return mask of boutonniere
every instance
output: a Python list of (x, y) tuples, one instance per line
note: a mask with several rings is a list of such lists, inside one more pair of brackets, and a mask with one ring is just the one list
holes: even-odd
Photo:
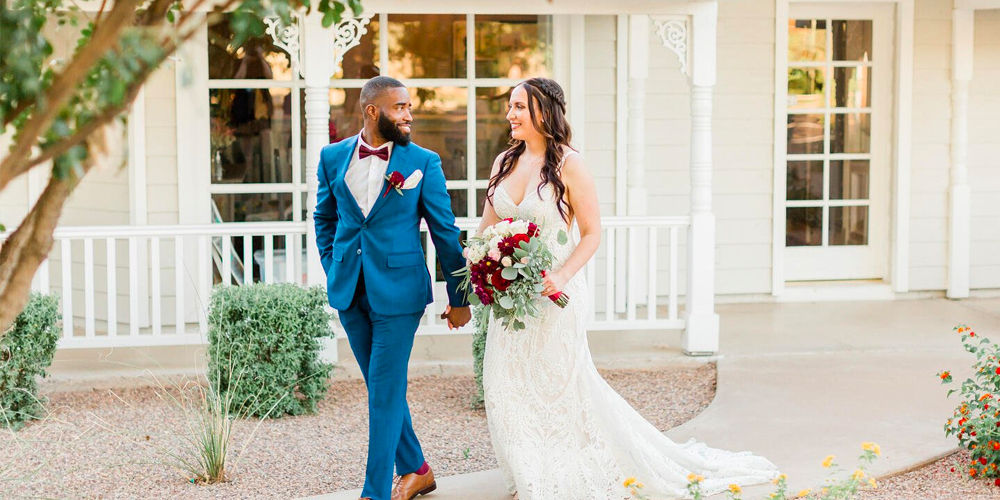
[(402, 188), (404, 184), (405, 179), (401, 173), (397, 171), (395, 171), (390, 174), (386, 174), (385, 178), (389, 185), (387, 187), (383, 197), (387, 196), (390, 189), (395, 189), (401, 196), (403, 195)]

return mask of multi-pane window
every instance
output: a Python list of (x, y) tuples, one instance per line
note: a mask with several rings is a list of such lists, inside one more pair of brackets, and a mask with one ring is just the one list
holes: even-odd
[(871, 20), (799, 19), (789, 21), (786, 205), (786, 246), (869, 245), (869, 185), (871, 162), (873, 43)]
[[(509, 128), (505, 118), (510, 89), (525, 78), (552, 75), (552, 16), (515, 15), (383, 14), (372, 18), (359, 45), (345, 55), (342, 68), (331, 82), (330, 142), (337, 142), (361, 132), (362, 120), (358, 99), (361, 87), (368, 78), (381, 74), (399, 79), (409, 88), (413, 106), (412, 141), (440, 154), (455, 216), (472, 218), (481, 214), (493, 158), (507, 147)], [(475, 26), (471, 43), (466, 31), (469, 25)]]

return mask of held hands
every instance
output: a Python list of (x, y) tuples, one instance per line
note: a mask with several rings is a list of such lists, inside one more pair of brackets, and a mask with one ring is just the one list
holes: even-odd
[(561, 269), (557, 271), (550, 271), (546, 272), (543, 281), (544, 289), (540, 295), (547, 297), (561, 291), (565, 286), (569, 279)]
[(471, 311), (468, 306), (462, 307), (453, 307), (448, 305), (441, 317), (441, 319), (447, 319), (448, 327), (450, 329), (456, 329), (461, 327), (468, 323), (471, 319)]

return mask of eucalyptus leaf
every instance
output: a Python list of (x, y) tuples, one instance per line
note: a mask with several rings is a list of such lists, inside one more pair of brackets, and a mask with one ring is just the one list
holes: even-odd
[(568, 243), (568, 236), (565, 230), (560, 230), (557, 236), (557, 240), (559, 244), (564, 245)]
[(512, 298), (508, 296), (503, 296), (498, 301), (501, 306), (505, 309), (512, 309), (514, 306), (514, 302)]
[(482, 302), (478, 295), (474, 294), (469, 294), (468, 299), (471, 305), (477, 306), (481, 306)]
[(505, 268), (501, 271), (501, 275), (504, 279), (509, 280), (515, 280), (518, 275), (518, 269), (510, 267), (511, 268)]

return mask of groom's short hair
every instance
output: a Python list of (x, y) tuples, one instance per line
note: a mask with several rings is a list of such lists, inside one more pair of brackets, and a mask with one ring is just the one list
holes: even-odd
[(364, 107), (371, 103), (385, 90), (391, 88), (405, 88), (405, 84), (394, 78), (386, 76), (377, 76), (368, 80), (362, 88), (360, 102), (361, 106)]

